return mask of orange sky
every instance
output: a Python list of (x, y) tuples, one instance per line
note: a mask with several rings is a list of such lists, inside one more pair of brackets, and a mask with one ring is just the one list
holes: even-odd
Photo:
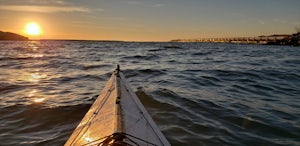
[[(38, 0), (0, 0), (0, 30), (18, 33), (29, 37), (32, 39), (73, 39), (96, 40), (115, 40), (138, 41), (167, 41), (180, 38), (186, 39), (208, 37), (233, 37), (252, 36), (276, 34), (288, 34), (295, 33), (295, 27), (300, 25), (300, 10), (298, 7), (300, 4), (300, 0), (270, 0), (260, 1), (258, 0), (246, 1), (226, 0), (228, 1), (208, 0), (189, 0), (185, 1), (173, 0), (157, 1), (131, 0), (98, 1), (94, 0), (86, 1), (75, 0), (71, 1), (63, 0), (47, 0), (42, 1)], [(43, 34), (35, 37), (24, 34), (24, 26), (30, 22), (37, 22), (41, 27)]]

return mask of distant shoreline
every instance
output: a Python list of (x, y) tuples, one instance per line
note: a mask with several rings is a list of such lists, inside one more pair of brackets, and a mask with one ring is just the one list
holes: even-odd
[(153, 42), (169, 43), (172, 42), (193, 42), (214, 43), (230, 43), (247, 44), (251, 44), (272, 45), (277, 45), (296, 46), (300, 46), (300, 32), (294, 34), (288, 35), (272, 35), (268, 36), (248, 37), (241, 37), (221, 38), (211, 38), (191, 39), (179, 39), (168, 41), (133, 41), (113, 40), (92, 40), (72, 39), (28, 39), (30, 38), (15, 33), (7, 32), (0, 31), (0, 41), (86, 41), (97, 42), (95, 41), (102, 42), (148, 42), (146, 43)]
[(28, 41), (29, 39), (30, 38), (14, 33), (10, 32), (6, 32), (0, 31), (0, 40), (7, 40), (22, 41)]
[(125, 42), (127, 41), (115, 40), (90, 40), (76, 39), (40, 39), (35, 41), (94, 41), (109, 42)]

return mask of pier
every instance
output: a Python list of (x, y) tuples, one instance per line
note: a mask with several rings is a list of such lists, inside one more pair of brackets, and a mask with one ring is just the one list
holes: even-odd
[(287, 35), (273, 35), (267, 36), (249, 37), (235, 37), (213, 38), (209, 38), (191, 39), (181, 39), (173, 40), (170, 42), (201, 42), (220, 43), (234, 43), (253, 44), (261, 44), (280, 45), (296, 45), (296, 46), (300, 44), (300, 33), (295, 33), (297, 34)]

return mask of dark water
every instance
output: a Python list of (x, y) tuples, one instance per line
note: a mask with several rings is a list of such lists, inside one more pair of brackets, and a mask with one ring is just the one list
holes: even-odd
[(247, 45), (229, 44), (187, 43), (141, 43), (119, 42), (59, 41), (41, 41), (17, 42), (1, 41), (0, 46), (0, 145), (63, 145), (102, 89), (114, 69), (116, 64), (120, 64), (128, 80), (147, 109), (172, 145), (263, 145), (300, 145), (300, 47)]

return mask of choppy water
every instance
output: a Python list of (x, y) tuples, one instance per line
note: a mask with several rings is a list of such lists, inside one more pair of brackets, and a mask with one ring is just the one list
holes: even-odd
[(114, 69), (116, 64), (120, 64), (125, 75), (147, 109), (172, 145), (176, 146), (183, 145), (300, 145), (300, 47), (247, 45), (229, 44), (192, 43), (142, 43), (120, 42), (70, 41), (27, 41), (20, 42), (0, 41), (0, 145), (63, 145), (102, 89)]

